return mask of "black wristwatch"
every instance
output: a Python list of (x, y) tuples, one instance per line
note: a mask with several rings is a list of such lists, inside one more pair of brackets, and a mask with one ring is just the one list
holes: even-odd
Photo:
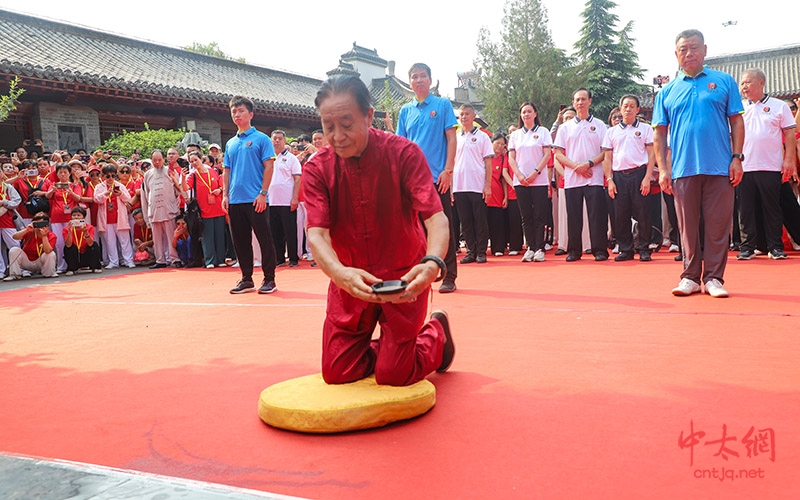
[(259, 191), (259, 194), (262, 195), (267, 196), (268, 192), (268, 191), (263, 189)]
[(588, 165), (589, 163), (590, 168), (594, 167), (595, 164), (593, 160), (589, 159), (591, 160), (588, 160)]
[(435, 255), (426, 255), (421, 259), (420, 264), (423, 264), (429, 261), (435, 262), (438, 266), (440, 270), (440, 275), (433, 281), (437, 282), (444, 279), (447, 273), (447, 268), (445, 262), (439, 257)]
[(744, 161), (745, 157), (744, 154), (732, 154), (732, 159), (739, 159), (740, 161)]

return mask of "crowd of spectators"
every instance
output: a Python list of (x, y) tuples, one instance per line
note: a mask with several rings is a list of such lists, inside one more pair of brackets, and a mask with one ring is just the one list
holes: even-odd
[[(591, 94), (582, 88), (575, 93), (572, 105), (563, 105), (550, 129), (542, 127), (535, 103), (528, 101), (520, 104), (518, 122), (508, 126), (507, 132), (492, 134), (475, 123), (475, 109), (468, 104), (459, 109), (459, 147), (454, 166), (451, 227), (460, 244), (461, 264), (487, 262), (486, 256), (522, 255), (522, 262), (544, 262), (546, 251), (572, 262), (589, 253), (601, 262), (614, 253), (617, 261), (630, 260), (637, 253), (643, 262), (662, 248), (682, 259), (673, 197), (659, 188), (659, 166), (653, 162), (651, 131), (646, 155), (626, 173), (636, 173), (636, 182), (620, 187), (634, 177), (609, 175), (616, 148), (612, 143), (615, 130), (642, 124), (651, 129), (640, 114), (636, 96), (626, 96), (605, 122), (590, 114)], [(45, 151), (40, 140), (30, 140), (12, 152), (0, 151), (0, 271), (7, 282), (37, 273), (49, 277), (121, 267), (224, 267), (237, 265), (223, 200), (223, 152), (217, 143), (205, 150), (191, 143), (185, 153), (172, 147), (166, 154), (156, 149), (148, 159), (137, 152), (127, 158), (111, 151)], [(271, 228), (279, 266), (298, 267), (300, 259), (314, 260), (306, 243), (305, 212), (301, 186), (303, 164), (326, 143), (320, 130), (287, 143), (287, 133), (276, 129), (271, 136), (277, 157), (269, 191)], [(792, 175), (783, 175), (779, 206), (772, 198), (764, 208), (758, 187), (737, 192), (737, 210), (731, 223), (730, 246), (742, 261), (763, 253), (777, 260), (787, 257), (776, 240), (774, 227), (785, 226), (783, 241), (800, 251), (800, 211), (796, 165)], [(584, 126), (594, 134), (582, 164), (569, 158), (579, 144), (569, 139)], [(142, 185), (153, 164), (166, 167), (165, 186)], [(155, 221), (153, 204), (161, 203), (162, 196), (173, 197), (178, 208)], [(597, 178), (578, 191), (570, 184), (583, 168)], [(800, 128), (798, 101), (786, 100), (792, 127)], [(590, 169), (605, 161), (608, 171)], [(254, 263), (260, 265), (258, 251)]]

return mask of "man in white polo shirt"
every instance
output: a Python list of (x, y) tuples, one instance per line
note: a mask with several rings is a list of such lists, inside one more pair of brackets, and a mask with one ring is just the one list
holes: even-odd
[(606, 132), (602, 148), (605, 152), (604, 169), (608, 184), (608, 194), (613, 199), (616, 223), (616, 238), (619, 245), (619, 254), (615, 257), (614, 261), (625, 261), (634, 259), (634, 249), (631, 224), (631, 215), (639, 222), (638, 243), (641, 261), (651, 261), (650, 238), (650, 205), (648, 197), (650, 189), (650, 181), (655, 162), (653, 146), (654, 134), (650, 126), (639, 122), (636, 117), (640, 109), (638, 96), (628, 94), (620, 98), (620, 107), (623, 119), (619, 124)]
[(760, 197), (763, 217), (763, 229), (770, 259), (785, 259), (782, 240), (782, 228), (783, 222), (780, 200), (781, 183), (787, 181), (795, 174), (796, 158), (795, 120), (787, 103), (764, 94), (765, 76), (762, 70), (755, 68), (744, 71), (740, 81), (740, 87), (743, 98), (745, 134), (742, 165), (744, 172), (741, 183), (737, 187), (739, 198), (739, 223), (742, 242), (737, 260), (749, 260), (755, 257), (755, 249), (759, 226), (756, 215), (756, 207)]
[(572, 104), (576, 111), (576, 117), (558, 128), (554, 145), (556, 158), (564, 167), (565, 192), (568, 226), (568, 244), (566, 261), (571, 262), (581, 259), (581, 235), (583, 227), (583, 204), (585, 199), (588, 214), (591, 248), (596, 261), (604, 261), (608, 259), (607, 237), (608, 218), (604, 190), (604, 176), (602, 162), (606, 153), (600, 149), (607, 129), (606, 124), (589, 113), (592, 100), (590, 91), (580, 87), (573, 95)]
[(476, 263), (485, 263), (488, 243), (488, 228), (486, 199), (491, 196), (492, 160), (494, 155), (490, 137), (479, 129), (474, 123), (476, 115), (474, 108), (469, 104), (465, 104), (460, 107), (461, 132), (457, 136), (457, 144), (452, 182), (452, 190), (468, 251), (467, 255), (460, 260), (460, 264)]
[(276, 155), (272, 179), (269, 188), (268, 193), (270, 204), (270, 225), (276, 252), (277, 266), (284, 266), (288, 254), (289, 267), (297, 267), (299, 262), (297, 238), (297, 219), (296, 212), (299, 202), (299, 195), (301, 180), (301, 166), (299, 161), (286, 147), (285, 131), (280, 130), (274, 130), (271, 136)]

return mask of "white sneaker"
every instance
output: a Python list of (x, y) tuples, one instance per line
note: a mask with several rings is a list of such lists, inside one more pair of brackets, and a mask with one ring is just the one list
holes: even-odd
[(659, 247), (659, 245), (655, 243), (650, 243), (648, 247), (651, 251), (653, 251)]
[(239, 262), (238, 261), (236, 262), (230, 267), (235, 268), (239, 268), (240, 266)]
[(217, 267), (227, 267), (227, 264), (224, 262), (219, 264), (218, 263)]
[(677, 244), (672, 244), (670, 245), (669, 246), (669, 252), (672, 253), (678, 253), (680, 250)]
[(105, 269), (109, 269), (108, 270), (117, 268), (119, 266), (116, 266), (112, 264), (107, 264), (109, 265), (105, 266)]
[(67, 271), (65, 274), (65, 276), (73, 276), (74, 274), (74, 272), (72, 271)]
[(670, 244), (670, 240), (668, 238), (664, 238), (662, 241), (662, 246), (669, 246)]
[(546, 242), (544, 249), (546, 251), (548, 251), (552, 249), (553, 247), (551, 244), (547, 243)]
[(509, 255), (512, 256), (516, 256), (520, 253), (518, 251), (512, 250), (510, 252), (509, 250)]
[(494, 256), (498, 257), (503, 256), (503, 253), (501, 252), (494, 252)]
[(538, 262), (544, 262), (545, 260), (545, 255), (544, 251), (540, 250), (538, 250), (534, 253), (533, 260), (533, 261)]
[(254, 267), (261, 267), (262, 265), (261, 261), (254, 261)]
[(134, 268), (137, 266), (134, 263), (130, 262), (124, 265), (128, 268)]
[(212, 264), (209, 264), (205, 266), (207, 269), (213, 269), (215, 266)]
[(101, 268), (97, 268), (97, 269), (92, 270), (92, 272), (97, 274), (102, 273), (103, 270)]
[(22, 278), (20, 275), (10, 275), (2, 279), (4, 282), (8, 282), (12, 281), (19, 280)]
[(755, 249), (754, 252), (755, 255), (762, 255), (765, 253), (759, 250), (760, 249)]
[(711, 296), (717, 298), (725, 298), (729, 296), (728, 291), (723, 288), (722, 283), (716, 279), (712, 279), (705, 283), (705, 292)]
[(676, 288), (672, 289), (672, 294), (675, 296), (688, 296), (692, 294), (699, 293), (701, 290), (701, 286), (697, 283), (692, 280), (687, 278), (680, 279), (681, 280)]
[(613, 254), (618, 254), (620, 253), (619, 246), (617, 243), (612, 251)]
[(25, 278), (32, 277), (32, 273), (30, 271), (26, 270), (22, 270), (21, 273), (21, 277)]
[(535, 256), (535, 252), (533, 250), (529, 249), (525, 252), (525, 253), (521, 260), (523, 262), (532, 262)]

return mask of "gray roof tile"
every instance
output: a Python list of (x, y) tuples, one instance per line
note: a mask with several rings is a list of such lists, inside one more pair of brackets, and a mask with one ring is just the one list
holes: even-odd
[(757, 67), (764, 71), (767, 78), (765, 88), (766, 92), (777, 98), (794, 97), (800, 96), (800, 45), (791, 45), (771, 49), (706, 58), (706, 63), (712, 68), (729, 73), (738, 81), (746, 69)]

